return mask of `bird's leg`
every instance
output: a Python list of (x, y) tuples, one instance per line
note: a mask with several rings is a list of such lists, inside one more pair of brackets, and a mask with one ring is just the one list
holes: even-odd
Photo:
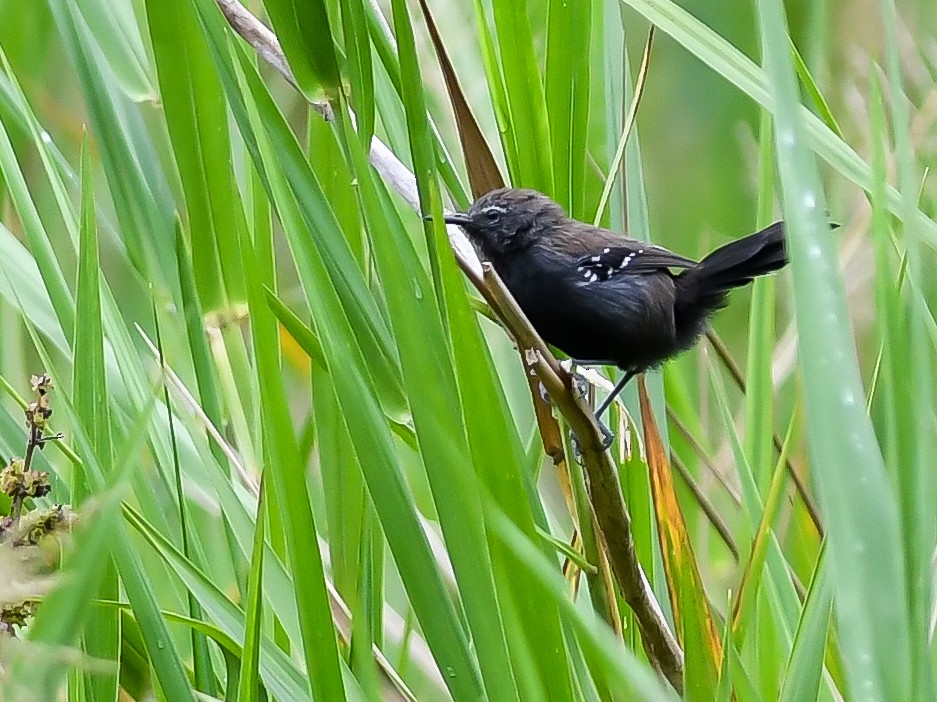
[[(634, 370), (628, 370), (601, 404), (594, 414), (595, 419), (603, 436), (602, 449), (608, 449), (613, 443), (615, 436), (613, 432), (602, 422), (601, 417), (627, 384), (638, 372)], [(574, 450), (578, 455), (580, 452), (578, 442), (575, 437), (572, 437)]]
[(615, 436), (613, 432), (605, 425), (601, 418), (604, 413), (611, 405), (630, 380), (631, 380), (637, 372), (633, 370), (628, 370), (600, 405), (594, 414), (595, 419), (603, 435), (603, 448), (608, 449), (613, 443)]
[(634, 370), (628, 370), (595, 412), (596, 419), (599, 420), (601, 416), (608, 408), (636, 373)]

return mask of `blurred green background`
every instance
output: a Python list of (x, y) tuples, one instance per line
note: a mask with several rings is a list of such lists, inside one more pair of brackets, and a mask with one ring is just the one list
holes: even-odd
[[(66, 436), (36, 455), (34, 468), (51, 471), (54, 493), (28, 508), (71, 502), (80, 525), (59, 566), (69, 574), (46, 592), (36, 622), (0, 647), (0, 699), (204, 699), (634, 700), (686, 698), (696, 700), (931, 700), (935, 693), (932, 562), (937, 535), (934, 279), (937, 125), (937, 5), (931, 2), (730, 2), (491, 0), (428, 2), (462, 90), (505, 177), (522, 187), (549, 183), (577, 218), (592, 221), (611, 167), (650, 25), (658, 21), (642, 102), (602, 223), (696, 258), (781, 216), (788, 221), (792, 268), (739, 292), (712, 325), (725, 350), (707, 341), (646, 379), (661, 434), (659, 461), (629, 447), (657, 447), (630, 387), (611, 458), (631, 517), (637, 558), (683, 657), (678, 684), (657, 674), (609, 552), (579, 467), (572, 459), (555, 468), (540, 442), (527, 375), (508, 334), (481, 314), (482, 299), (455, 267), (441, 227), (425, 224), (375, 169), (343, 114), (350, 106), (418, 177), (423, 213), (468, 204), (465, 156), (420, 3), (329, 0), (251, 2), (248, 7), (278, 32), (299, 89), (289, 84), (230, 31), (211, 0), (0, 0), (0, 379), (0, 454), (5, 462), (26, 450), (22, 414), (32, 373), (53, 375), (54, 428)], [(327, 125), (310, 103), (328, 98), (339, 118)], [(807, 509), (787, 473), (797, 474), (817, 509)], [(741, 391), (726, 359), (733, 359), (749, 388)]]

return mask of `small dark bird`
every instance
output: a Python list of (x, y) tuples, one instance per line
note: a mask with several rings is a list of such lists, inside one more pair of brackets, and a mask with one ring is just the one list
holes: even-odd
[(633, 375), (655, 367), (692, 346), (707, 329), (709, 317), (726, 305), (729, 290), (749, 284), (755, 277), (777, 271), (787, 263), (782, 222), (719, 248), (698, 262), (652, 244), (632, 239), (570, 218), (558, 204), (537, 191), (525, 189), (496, 189), (477, 199), (466, 213), (446, 214), (445, 222), (461, 226), (486, 259), (491, 263), (541, 337), (582, 365), (616, 365), (626, 374), (595, 414), (600, 416)]

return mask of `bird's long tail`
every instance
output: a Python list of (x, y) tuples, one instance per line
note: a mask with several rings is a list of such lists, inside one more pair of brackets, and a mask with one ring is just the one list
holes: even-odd
[(714, 251), (694, 267), (683, 272), (677, 277), (678, 303), (699, 309), (715, 310), (725, 306), (728, 291), (747, 285), (756, 277), (776, 271), (786, 265), (788, 259), (785, 250), (783, 222), (777, 222), (762, 230), (744, 238), (732, 242)]

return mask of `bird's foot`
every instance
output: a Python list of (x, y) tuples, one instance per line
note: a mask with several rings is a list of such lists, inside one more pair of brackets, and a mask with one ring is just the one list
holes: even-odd
[[(610, 449), (616, 437), (613, 432), (596, 416), (596, 421), (602, 434), (603, 439), (601, 444), (603, 451)], [(574, 457), (578, 464), (582, 464), (582, 453), (581, 446), (575, 434), (572, 434), (570, 438)]]
[[(572, 380), (572, 390), (583, 400), (587, 401), (592, 383), (586, 375), (576, 370), (583, 365), (567, 358), (559, 364), (569, 373)], [(596, 413), (594, 417), (602, 435), (602, 449), (607, 450), (613, 445), (615, 434), (600, 420), (600, 413)], [(577, 462), (581, 464), (582, 453), (580, 443), (573, 433), (570, 440), (574, 456)], [(550, 395), (543, 383), (539, 383), (538, 388), (540, 398), (545, 402), (550, 402)]]
[[(561, 367), (570, 374), (572, 381), (572, 389), (582, 399), (587, 399), (590, 387), (590, 382), (587, 377), (576, 370), (578, 366), (571, 360), (567, 359), (560, 362)], [(552, 402), (549, 393), (544, 383), (540, 382), (538, 385), (538, 392), (541, 400), (546, 403)]]
[(608, 450), (612, 445), (615, 439), (615, 434), (596, 416), (596, 420), (603, 436), (603, 440), (602, 444), (603, 450)]
[(572, 359), (564, 359), (559, 362), (560, 367), (570, 375), (572, 383), (572, 388), (580, 398), (586, 399), (588, 395), (589, 389), (591, 384), (585, 374), (579, 372), (580, 364)]

